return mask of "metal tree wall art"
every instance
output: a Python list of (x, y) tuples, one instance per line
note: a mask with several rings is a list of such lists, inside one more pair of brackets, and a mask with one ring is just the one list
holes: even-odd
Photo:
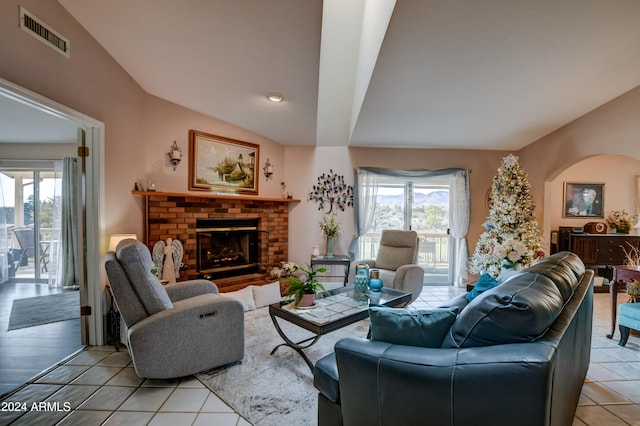
[(353, 207), (353, 187), (344, 183), (344, 176), (335, 174), (331, 168), (328, 174), (323, 173), (318, 179), (318, 184), (313, 186), (308, 199), (319, 203), (318, 210), (322, 210), (326, 213), (332, 213), (334, 206), (344, 211), (346, 207)]

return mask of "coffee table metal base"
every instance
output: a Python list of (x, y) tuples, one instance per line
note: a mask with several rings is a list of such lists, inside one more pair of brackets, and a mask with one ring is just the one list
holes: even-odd
[(297, 352), (303, 359), (309, 367), (312, 373), (314, 372), (314, 365), (305, 353), (304, 350), (310, 347), (314, 344), (320, 339), (321, 335), (319, 334), (310, 337), (301, 341), (297, 342), (292, 341), (284, 332), (281, 328), (276, 319), (275, 315), (270, 315), (276, 329), (278, 333), (285, 342), (274, 347), (270, 354), (272, 355), (282, 346), (287, 346), (291, 348)]
[[(316, 301), (317, 307), (312, 310), (300, 312), (289, 305), (281, 303), (269, 305), (269, 314), (278, 333), (285, 342), (272, 349), (271, 355), (281, 346), (287, 346), (298, 352), (313, 372), (314, 366), (304, 351), (318, 341), (321, 336), (332, 332), (359, 321), (368, 317), (368, 308), (373, 305), (381, 305), (402, 307), (411, 301), (411, 294), (393, 289), (384, 288), (379, 292), (356, 292), (353, 286), (347, 286), (316, 294)], [(312, 337), (296, 342), (288, 337), (276, 318), (288, 322), (312, 333)]]

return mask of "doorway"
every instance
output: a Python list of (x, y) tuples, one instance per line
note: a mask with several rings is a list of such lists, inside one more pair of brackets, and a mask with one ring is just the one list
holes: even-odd
[[(0, 359), (5, 365), (11, 358), (7, 355), (14, 354), (15, 365), (0, 367), (2, 371), (24, 371), (33, 373), (33, 369), (44, 370), (87, 344), (102, 344), (102, 299), (101, 284), (104, 280), (100, 272), (101, 250), (99, 236), (104, 234), (102, 201), (103, 185), (100, 178), (103, 170), (101, 142), (104, 138), (104, 125), (96, 120), (0, 78), (0, 102), (5, 109), (8, 102), (11, 109), (30, 112), (35, 115), (29, 117), (30, 131), (37, 127), (36, 120), (52, 123), (52, 129), (58, 130), (62, 127), (74, 127), (70, 140), (74, 157), (79, 144), (86, 145), (93, 155), (80, 161), (85, 171), (81, 183), (83, 198), (80, 203), (86, 207), (86, 214), (80, 229), (90, 229), (83, 234), (78, 250), (81, 267), (79, 286), (79, 306), (87, 307), (90, 314), (73, 321), (62, 321), (55, 323), (39, 325), (44, 331), (37, 333), (30, 333), (34, 339), (33, 343), (22, 347), (28, 340), (7, 338), (5, 329), (0, 331)], [(0, 296), (0, 310), (10, 310), (11, 305), (7, 306), (7, 299), (46, 296), (59, 291), (53, 291), (47, 284), (31, 283), (27, 293), (22, 283), (0, 284), (0, 290), (5, 290)], [(47, 260), (45, 247), (38, 243), (46, 242), (46, 235), (42, 235), (43, 222), (38, 223), (33, 219), (34, 256), (27, 256), (27, 263), (40, 270), (40, 280), (44, 272), (43, 266), (51, 267), (51, 257)], [(25, 144), (15, 140), (17, 134), (10, 132), (12, 140), (2, 139), (6, 128), (3, 124), (0, 139), (2, 145), (2, 157), (13, 160), (23, 157), (19, 151), (23, 151)], [(6, 393), (8, 387), (20, 385), (15, 378), (0, 374), (3, 378), (0, 388), (0, 394)], [(43, 182), (45, 170), (38, 170), (41, 175), (27, 178), (35, 182)], [(63, 324), (75, 324), (69, 329), (62, 331), (52, 329)], [(66, 337), (74, 334), (78, 336), (65, 343)], [(29, 332), (25, 331), (11, 330), (14, 335)], [(62, 344), (63, 348), (48, 345), (48, 343)], [(35, 159), (49, 156), (40, 152)], [(33, 199), (36, 204), (40, 197), (34, 194)], [(88, 287), (87, 282), (95, 283)], [(31, 374), (25, 381), (35, 375)], [(35, 269), (33, 275), (35, 280), (36, 274)], [(41, 151), (49, 152), (49, 148)], [(6, 236), (2, 241), (7, 242)]]

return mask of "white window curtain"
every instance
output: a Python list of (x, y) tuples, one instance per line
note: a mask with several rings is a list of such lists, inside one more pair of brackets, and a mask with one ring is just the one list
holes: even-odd
[(78, 175), (76, 159), (67, 157), (63, 161), (62, 198), (61, 227), (61, 245), (60, 268), (61, 274), (60, 285), (67, 287), (77, 288), (79, 280), (78, 247), (79, 242), (78, 237)]
[(50, 287), (62, 287), (60, 276), (61, 240), (61, 222), (62, 200), (63, 161), (55, 159), (54, 164), (53, 183), (54, 181), (53, 206), (51, 232), (50, 239), (48, 243), (48, 252), (49, 258), (47, 272), (47, 282)]
[(377, 180), (378, 174), (364, 169), (355, 169), (354, 184), (354, 224), (355, 234), (350, 244), (349, 253), (351, 259), (355, 259), (358, 254), (358, 242), (359, 238), (368, 232), (371, 228), (374, 216), (375, 208), (375, 202), (377, 194)]
[(460, 170), (452, 174), (453, 180), (451, 191), (451, 203), (452, 207), (450, 215), (450, 228), (451, 236), (455, 242), (455, 250), (456, 256), (454, 268), (454, 285), (459, 286), (463, 286), (465, 281), (468, 277), (467, 266), (469, 256), (467, 240), (467, 236), (469, 228), (470, 214), (470, 201), (469, 180), (467, 170)]
[(9, 232), (7, 228), (6, 219), (4, 195), (4, 189), (0, 178), (0, 283), (6, 282), (8, 279), (9, 270), (8, 265), (9, 239)]

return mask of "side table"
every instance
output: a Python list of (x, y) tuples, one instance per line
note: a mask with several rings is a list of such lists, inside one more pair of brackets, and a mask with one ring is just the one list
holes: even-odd
[[(349, 257), (345, 255), (335, 255), (330, 258), (323, 256), (312, 256), (311, 259), (310, 265), (312, 268), (317, 265), (340, 265), (344, 267), (344, 285), (347, 285), (348, 281), (349, 274), (351, 261)], [(329, 275), (329, 277), (342, 277), (342, 275)]]

